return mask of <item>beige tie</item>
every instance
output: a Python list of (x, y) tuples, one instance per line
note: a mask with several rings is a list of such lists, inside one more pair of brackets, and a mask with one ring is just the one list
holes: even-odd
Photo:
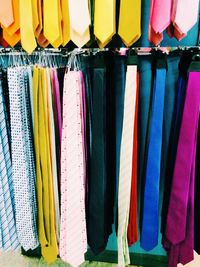
[(120, 160), (119, 184), (118, 201), (118, 267), (124, 267), (130, 263), (129, 251), (128, 244), (127, 235), (129, 215), (130, 199), (131, 190), (132, 168), (133, 143), (134, 133), (135, 108), (136, 102), (137, 78), (137, 66), (128, 66), (127, 70), (126, 79), (125, 97), (124, 104), (124, 114), (121, 147)]
[(70, 26), (70, 30), (71, 40), (79, 47), (81, 47), (88, 43), (90, 39), (90, 34), (89, 27), (91, 22), (90, 17), (89, 9), (88, 0), (69, 0), (69, 6)]

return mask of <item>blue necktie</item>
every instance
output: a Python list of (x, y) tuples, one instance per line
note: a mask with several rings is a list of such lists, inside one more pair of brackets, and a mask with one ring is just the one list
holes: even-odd
[(164, 104), (165, 90), (166, 70), (164, 66), (156, 69), (155, 74), (153, 92), (153, 100), (152, 105), (150, 126), (149, 139), (147, 158), (146, 177), (144, 193), (143, 216), (142, 228), (141, 239), (141, 247), (148, 251), (152, 249), (157, 245), (158, 241), (158, 235), (159, 213), (159, 188), (160, 178), (161, 156), (162, 140), (163, 122)]
[(14, 213), (15, 206), (14, 201), (14, 197), (12, 179), (12, 174), (11, 157), (9, 148), (8, 137), (7, 124), (6, 120), (7, 116), (6, 111), (4, 97), (3, 98), (2, 82), (0, 82), (0, 178), (1, 176), (0, 183), (0, 197), (1, 201), (0, 202), (0, 235), (1, 233), (0, 247), (3, 251), (10, 250), (15, 250), (19, 247), (19, 243), (15, 224)]

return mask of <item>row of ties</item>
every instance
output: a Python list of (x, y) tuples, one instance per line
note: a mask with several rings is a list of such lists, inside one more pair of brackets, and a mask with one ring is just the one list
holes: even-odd
[[(39, 45), (46, 48), (49, 44), (56, 48), (60, 46), (65, 46), (71, 40), (79, 47), (86, 45), (90, 45), (94, 39), (89, 27), (94, 22), (94, 35), (98, 43), (100, 48), (105, 47), (116, 33), (116, 0), (95, 0), (95, 3), (85, 0), (44, 0), (43, 2), (39, 0), (0, 0), (0, 20), (3, 31), (3, 38), (9, 45), (14, 46), (21, 40), (22, 47), (30, 53), (37, 47), (36, 38)], [(149, 30), (149, 40), (156, 45), (160, 43), (163, 37), (162, 33), (167, 27), (170, 37), (174, 36), (179, 40), (186, 36), (187, 32), (191, 29), (198, 19), (198, 10), (199, 0), (176, 1), (168, 0), (164, 2), (161, 0), (151, 0)], [(141, 0), (120, 0), (120, 7), (118, 33), (125, 45), (130, 46), (140, 38), (141, 34)]]

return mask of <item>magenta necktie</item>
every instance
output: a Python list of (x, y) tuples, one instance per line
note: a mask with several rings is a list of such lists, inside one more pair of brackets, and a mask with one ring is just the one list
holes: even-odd
[(176, 267), (179, 262), (185, 264), (193, 260), (194, 236), (193, 232), (194, 224), (194, 184), (195, 166), (196, 150), (197, 134), (199, 114), (200, 104), (200, 72), (190, 72), (186, 94), (184, 109), (181, 126), (175, 165), (173, 176), (172, 189), (170, 197), (169, 208), (167, 216), (166, 235), (165, 247), (168, 251), (169, 259), (169, 267)]

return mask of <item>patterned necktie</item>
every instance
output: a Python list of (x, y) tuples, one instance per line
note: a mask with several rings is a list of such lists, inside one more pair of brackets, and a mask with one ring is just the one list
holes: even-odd
[(164, 105), (165, 89), (166, 69), (163, 67), (157, 68), (155, 72), (153, 98), (150, 127), (148, 149), (147, 159), (146, 176), (144, 195), (143, 218), (142, 224), (141, 243), (141, 247), (147, 251), (153, 249), (157, 245), (158, 239), (159, 207), (159, 187), (160, 177), (161, 159), (162, 137), (163, 121)]
[[(190, 72), (189, 77), (182, 120), (179, 139), (173, 176), (172, 187), (167, 218), (166, 235), (166, 243), (165, 247), (168, 247), (169, 252), (169, 261), (170, 263), (177, 253), (176, 264), (179, 262), (185, 264), (193, 259), (194, 238), (193, 234), (194, 228), (194, 180), (196, 145), (198, 123), (200, 102), (200, 90), (199, 92), (200, 85), (199, 81), (200, 76), (200, 72)], [(170, 264), (170, 267), (175, 265)], [(181, 182), (179, 181), (181, 176)]]
[(130, 264), (129, 250), (128, 247), (127, 233), (129, 217), (129, 213), (131, 189), (132, 167), (133, 148), (134, 130), (135, 111), (136, 101), (137, 74), (137, 66), (128, 66), (127, 68), (126, 81), (124, 109), (124, 116), (122, 134), (120, 161), (119, 183), (118, 202), (118, 262), (118, 266), (123, 267), (126, 265)]
[(30, 129), (27, 123), (27, 102), (25, 80), (24, 81), (25, 70), (22, 68), (9, 68), (8, 73), (11, 119), (11, 137), (12, 141), (11, 145), (12, 151), (13, 180), (14, 193), (15, 197), (16, 219), (17, 234), (21, 245), (25, 250), (34, 249), (39, 245), (37, 234), (36, 217), (37, 212), (35, 198), (35, 192), (33, 191), (35, 180), (33, 168), (34, 163), (31, 144), (32, 142), (27, 134), (30, 130)]
[(2, 83), (0, 83), (0, 159), (1, 157), (0, 172), (1, 177), (0, 182), (0, 214), (1, 219), (0, 223), (1, 233), (1, 241), (0, 248), (3, 250), (16, 250), (20, 245), (18, 240), (17, 233), (14, 216), (15, 206), (14, 200), (13, 183), (12, 178), (13, 180), (12, 172), (11, 159), (10, 150), (8, 142), (8, 134), (6, 118), (7, 116), (5, 108), (5, 100), (4, 102)]
[(71, 32), (70, 30), (71, 40), (79, 47), (81, 47), (88, 43), (90, 39), (90, 35), (89, 28), (91, 22), (90, 17), (89, 11), (88, 0), (69, 0), (69, 8), (70, 24)]
[(151, 0), (150, 11), (149, 31), (149, 41), (153, 43), (154, 45), (158, 45), (163, 39), (163, 31), (169, 26), (171, 19), (171, 10), (172, 0), (164, 0), (166, 1), (158, 0)]
[(120, 9), (119, 26), (118, 33), (119, 35), (122, 39), (126, 46), (130, 46), (140, 38), (141, 34), (141, 0), (122, 0), (120, 4)]
[(84, 255), (87, 250), (86, 221), (85, 218), (85, 175), (84, 150), (82, 122), (83, 122), (83, 112), (81, 108), (81, 104), (82, 100), (81, 95), (82, 88), (81, 81), (81, 72), (73, 71), (69, 71), (65, 76), (63, 106), (63, 131), (62, 135), (61, 174), (61, 225), (60, 248), (60, 255), (63, 260), (75, 267), (84, 262)]

